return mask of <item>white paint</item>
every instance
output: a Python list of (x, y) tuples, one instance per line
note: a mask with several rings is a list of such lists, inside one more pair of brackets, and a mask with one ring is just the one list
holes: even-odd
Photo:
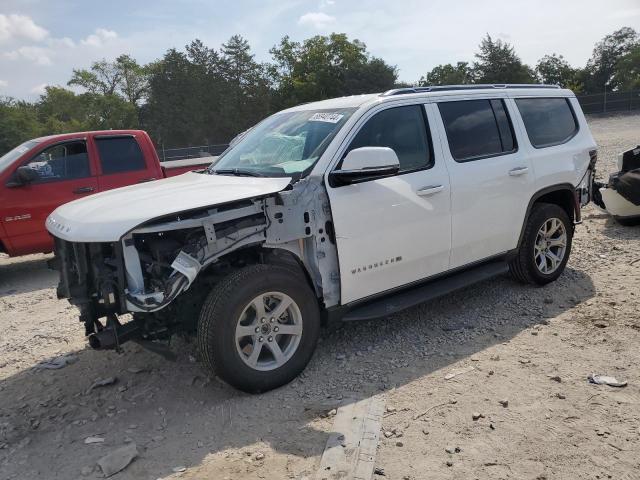
[(361, 170), (373, 168), (392, 167), (399, 167), (399, 161), (395, 151), (387, 147), (361, 147), (350, 151), (344, 159), (342, 165), (342, 170)]
[[(361, 183), (328, 189), (336, 234), (341, 278), (341, 292), (343, 304), (413, 282), (448, 269), (451, 240), (451, 226), (449, 178), (440, 148), (435, 148), (435, 165), (429, 169)], [(443, 186), (441, 192), (431, 196), (421, 196), (419, 191), (429, 187)], [(383, 110), (381, 106), (363, 116), (349, 140), (354, 136), (358, 128), (376, 113)], [(433, 113), (429, 112), (429, 119), (431, 124)]]
[(256, 178), (201, 174), (190, 172), (176, 177), (121, 188), (100, 193), (80, 199), (64, 205), (55, 210), (47, 220), (47, 229), (53, 234), (65, 240), (80, 242), (104, 242), (117, 241), (127, 232), (139, 225), (153, 219), (194, 209), (223, 204), (239, 200), (258, 197), (279, 191), (288, 185), (290, 178)]
[[(341, 280), (342, 304), (358, 300), (515, 249), (522, 229), (528, 204), (534, 194), (544, 188), (564, 183), (577, 186), (589, 166), (589, 152), (595, 144), (580, 108), (571, 91), (559, 89), (489, 89), (484, 90), (433, 92), (381, 97), (362, 97), (360, 108), (345, 125), (316, 167), (327, 175), (336, 165), (352, 138), (372, 113), (389, 106), (425, 104), (435, 150), (435, 166), (431, 169), (338, 188), (328, 188), (336, 231)], [(504, 98), (512, 121), (519, 148), (515, 153), (458, 164), (452, 157), (436, 102), (478, 98)], [(565, 144), (541, 149), (532, 147), (512, 97), (569, 97), (580, 126), (578, 134)], [(358, 96), (336, 99), (341, 104), (358, 101)], [(332, 101), (323, 101), (323, 108), (333, 108)], [(318, 108), (318, 103), (305, 105), (304, 108)], [(390, 261), (400, 256), (402, 261)]]
[[(294, 107), (295, 111), (354, 107), (358, 109), (344, 124), (313, 169), (312, 175), (324, 176), (331, 205), (339, 260), (342, 304), (385, 292), (516, 248), (528, 205), (534, 194), (547, 187), (568, 183), (575, 188), (584, 176), (589, 163), (589, 151), (596, 146), (572, 91), (557, 89), (488, 89), (417, 93), (392, 96), (368, 95), (345, 97)], [(290, 178), (252, 178), (189, 173), (177, 177), (98, 194), (62, 206), (49, 217), (47, 228), (62, 239), (79, 242), (117, 241), (129, 231), (151, 220), (187, 211), (275, 193), (285, 188)], [(330, 187), (328, 177), (361, 127), (378, 111), (403, 105), (424, 105), (431, 132), (435, 163), (431, 168), (345, 186)], [(505, 101), (516, 135), (518, 150), (514, 153), (460, 163), (452, 158), (437, 102), (480, 98), (501, 98)], [(531, 146), (513, 97), (569, 97), (581, 129), (565, 144), (539, 149)], [(364, 149), (362, 153), (373, 157), (346, 163), (365, 166), (380, 162), (381, 149)], [(391, 155), (382, 155), (385, 165)]]

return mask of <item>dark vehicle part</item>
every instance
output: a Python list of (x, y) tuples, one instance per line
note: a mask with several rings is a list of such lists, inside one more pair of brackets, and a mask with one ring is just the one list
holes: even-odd
[(621, 196), (637, 206), (640, 206), (640, 145), (634, 148), (626, 151), (622, 154), (622, 169), (617, 173), (611, 175), (609, 182), (609, 187), (617, 191)]
[(89, 335), (88, 340), (91, 347), (96, 350), (113, 349), (119, 349), (121, 343), (123, 343), (131, 339), (140, 337), (142, 328), (139, 321), (134, 320), (122, 325), (114, 314), (107, 316), (107, 326), (103, 328), (98, 329), (98, 331)]
[(320, 313), (316, 296), (299, 270), (284, 265), (251, 265), (234, 272), (223, 279), (214, 287), (206, 300), (201, 313), (198, 328), (198, 347), (205, 364), (221, 378), (238, 389), (252, 393), (264, 392), (288, 383), (304, 369), (315, 350), (320, 330)]
[(593, 181), (593, 199), (594, 203), (612, 215), (621, 225), (631, 226), (640, 224), (640, 145), (624, 152), (619, 155), (619, 164), (620, 171), (610, 175), (608, 184)]
[(509, 265), (510, 274), (519, 282), (543, 285), (549, 283), (557, 279), (564, 270), (570, 254), (573, 232), (573, 225), (566, 211), (557, 204), (535, 203), (527, 222), (521, 244), (516, 255)]

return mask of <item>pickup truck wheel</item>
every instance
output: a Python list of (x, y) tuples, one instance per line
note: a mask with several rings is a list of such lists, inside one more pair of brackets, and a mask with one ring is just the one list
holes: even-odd
[(307, 365), (316, 347), (320, 329), (320, 314), (316, 297), (301, 273), (289, 267), (270, 265), (251, 265), (231, 274), (217, 284), (208, 296), (201, 311), (198, 328), (198, 345), (205, 364), (227, 383), (241, 390), (251, 393), (259, 393), (284, 385), (296, 377)]
[(526, 225), (521, 245), (516, 256), (509, 264), (510, 272), (515, 279), (524, 283), (543, 285), (556, 280), (564, 270), (570, 254), (573, 230), (570, 218), (560, 206), (553, 204), (540, 203), (534, 205)]

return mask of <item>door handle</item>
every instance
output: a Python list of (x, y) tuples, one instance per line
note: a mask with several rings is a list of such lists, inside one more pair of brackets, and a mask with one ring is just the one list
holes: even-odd
[(442, 185), (434, 185), (430, 186), (424, 187), (418, 190), (417, 190), (416, 194), (420, 196), (429, 196), (440, 192), (444, 190), (444, 186)]
[(81, 187), (74, 190), (73, 189), (73, 193), (77, 194), (90, 193), (94, 191), (95, 189), (94, 187), (88, 186), (84, 186), (86, 187)]
[(528, 173), (529, 168), (527, 167), (518, 167), (509, 171), (509, 175), (512, 176), (519, 176)]
[(158, 179), (155, 177), (150, 177), (148, 178), (142, 179), (137, 182), (138, 183), (144, 183), (154, 181)]

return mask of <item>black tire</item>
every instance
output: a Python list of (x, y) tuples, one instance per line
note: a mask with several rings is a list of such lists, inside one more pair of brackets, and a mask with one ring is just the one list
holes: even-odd
[[(313, 354), (318, 340), (321, 322), (318, 301), (303, 274), (291, 267), (259, 264), (246, 267), (227, 276), (215, 286), (205, 301), (200, 315), (197, 334), (199, 351), (206, 366), (226, 382), (243, 391), (250, 393), (260, 393), (279, 387), (291, 381), (305, 368)], [(302, 318), (302, 333), (296, 350), (284, 364), (274, 369), (266, 371), (256, 370), (244, 362), (236, 345), (236, 327), (245, 308), (258, 296), (268, 292), (280, 292), (290, 297), (298, 307)]]
[[(570, 256), (573, 232), (573, 225), (565, 210), (558, 205), (545, 203), (533, 204), (532, 210), (527, 221), (521, 243), (515, 258), (509, 263), (509, 269), (513, 278), (522, 283), (544, 285), (556, 280), (562, 273)], [(538, 232), (547, 221), (556, 217), (562, 222), (567, 236), (565, 253), (558, 267), (552, 272), (547, 274), (542, 272), (537, 266), (534, 257), (535, 245)]]

